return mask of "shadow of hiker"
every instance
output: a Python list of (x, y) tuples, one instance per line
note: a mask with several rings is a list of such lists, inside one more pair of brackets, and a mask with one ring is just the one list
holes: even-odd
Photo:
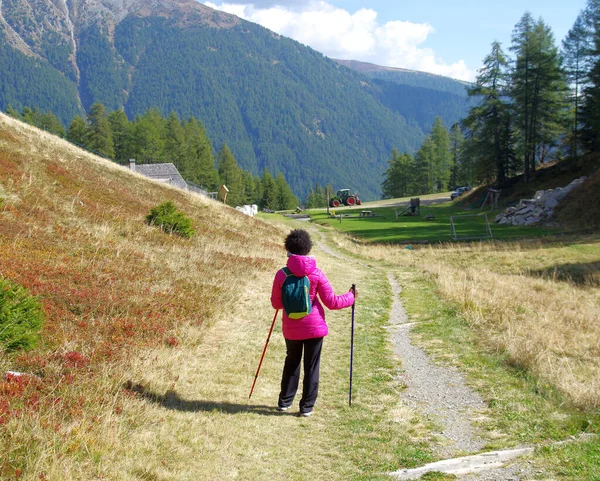
[(180, 397), (178, 393), (173, 390), (169, 390), (164, 394), (160, 394), (150, 391), (141, 384), (128, 381), (123, 386), (125, 389), (133, 393), (138, 397), (160, 405), (167, 409), (185, 412), (209, 412), (216, 411), (229, 414), (250, 413), (262, 415), (269, 415), (278, 416), (284, 414), (275, 410), (275, 408), (266, 405), (236, 404), (225, 402), (221, 402), (198, 400), (186, 400)]

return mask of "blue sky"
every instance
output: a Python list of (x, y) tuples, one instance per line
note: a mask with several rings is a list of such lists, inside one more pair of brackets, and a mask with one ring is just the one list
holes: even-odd
[(381, 65), (419, 70), (472, 81), (484, 58), (489, 52), (492, 41), (499, 39), (507, 53), (513, 28), (525, 12), (529, 11), (536, 19), (540, 17), (552, 28), (558, 46), (581, 12), (587, 0), (505, 0), (501, 3), (482, 0), (459, 0), (450, 7), (450, 2), (438, 0), (420, 1), (348, 0), (214, 0), (202, 3), (232, 13), (299, 41), (331, 57), (366, 61)]

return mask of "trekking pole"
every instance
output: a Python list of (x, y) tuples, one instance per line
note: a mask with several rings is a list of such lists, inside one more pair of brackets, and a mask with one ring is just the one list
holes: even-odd
[(259, 373), (267, 348), (275, 323), (279, 310), (276, 310), (270, 329), (262, 354), (254, 379), (249, 396), (249, 400), (251, 397), (254, 389)]
[[(350, 362), (350, 368), (349, 391), (349, 406), (353, 405), (352, 404), (352, 391), (353, 369), (353, 362), (354, 340), (354, 334), (355, 312), (355, 303), (353, 303), (352, 308), (351, 338)], [(355, 295), (355, 284), (352, 284), (352, 291)]]

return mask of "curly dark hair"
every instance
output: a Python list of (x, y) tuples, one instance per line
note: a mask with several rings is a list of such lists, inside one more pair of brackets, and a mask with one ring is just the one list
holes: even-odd
[(284, 243), (285, 247), (290, 253), (298, 255), (307, 255), (310, 253), (312, 246), (312, 242), (309, 234), (307, 231), (300, 229), (295, 229), (290, 232), (286, 238)]

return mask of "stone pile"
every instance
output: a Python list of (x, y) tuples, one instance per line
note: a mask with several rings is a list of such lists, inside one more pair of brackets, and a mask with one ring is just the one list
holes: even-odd
[(495, 222), (500, 224), (521, 225), (535, 225), (547, 223), (553, 218), (554, 213), (554, 209), (559, 203), (569, 192), (583, 183), (586, 177), (582, 177), (573, 181), (565, 187), (546, 190), (537, 191), (533, 199), (524, 199), (520, 200), (518, 205), (509, 207), (495, 218)]

